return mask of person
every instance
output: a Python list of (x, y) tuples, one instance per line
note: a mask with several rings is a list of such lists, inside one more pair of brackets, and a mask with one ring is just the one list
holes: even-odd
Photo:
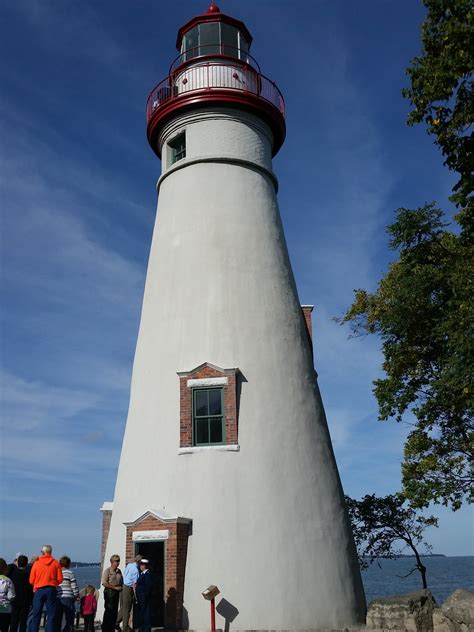
[(28, 564), (28, 558), (24, 555), (18, 554), (15, 567), (11, 569), (9, 576), (14, 585), (15, 591), (15, 597), (12, 603), (12, 609), (10, 627), (10, 632), (26, 632), (27, 622), (28, 616), (33, 598), (33, 593), (31, 585), (29, 581), (30, 570), (27, 568)]
[(48, 544), (42, 547), (40, 557), (33, 565), (31, 570), (29, 580), (34, 590), (32, 609), (32, 617), (29, 632), (38, 632), (39, 630), (41, 615), (45, 605), (47, 618), (45, 632), (54, 632), (56, 610), (57, 594), (57, 588), (63, 580), (63, 576), (60, 563), (52, 557), (52, 546)]
[(132, 632), (129, 624), (133, 607), (135, 586), (140, 573), (138, 564), (142, 558), (142, 555), (137, 555), (134, 561), (126, 565), (123, 574), (123, 583), (121, 597), (121, 607), (119, 615), (117, 619), (116, 626), (119, 626), (120, 622), (123, 622), (123, 632)]
[(18, 558), (22, 555), (24, 555), (21, 553), (17, 553), (15, 558), (12, 563), (8, 564), (8, 571), (7, 576), (11, 578), (11, 575), (18, 566)]
[(136, 615), (134, 619), (134, 627), (139, 628), (141, 632), (151, 632), (151, 599), (153, 586), (153, 582), (149, 567), (149, 560), (142, 558), (139, 563), (140, 570), (140, 574), (136, 583), (135, 589), (136, 603)]
[(112, 555), (110, 559), (110, 566), (104, 570), (102, 577), (102, 585), (104, 588), (104, 611), (102, 625), (102, 632), (114, 632), (117, 618), (120, 593), (122, 589), (123, 580), (121, 571), (118, 567), (120, 563), (120, 557), (117, 555)]
[(95, 615), (97, 608), (97, 600), (95, 595), (96, 591), (95, 587), (89, 584), (86, 588), (85, 594), (81, 600), (81, 614), (84, 620), (84, 632), (94, 632), (94, 625)]
[[(56, 619), (56, 632), (73, 632), (74, 626), (75, 606), (75, 602), (79, 597), (79, 592), (76, 580), (73, 572), (70, 568), (71, 560), (68, 556), (62, 556), (59, 561), (62, 569), (63, 579), (57, 590)], [(63, 614), (65, 619), (65, 627), (62, 628)]]
[[(39, 559), (39, 555), (31, 555), (27, 567), (28, 577), (30, 577), (31, 570), (34, 563)], [(31, 625), (33, 618), (33, 610), (31, 606), (28, 615), (26, 627), (27, 632), (31, 632)]]
[(15, 589), (12, 580), (7, 576), (8, 570), (8, 566), (6, 562), (3, 558), (0, 558), (0, 632), (8, 632), (11, 618), (12, 602), (15, 596)]

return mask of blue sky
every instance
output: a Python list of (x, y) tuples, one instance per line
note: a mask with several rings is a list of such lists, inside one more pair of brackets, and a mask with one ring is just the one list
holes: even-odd
[[(4, 0), (0, 6), (1, 39), (1, 263), (3, 307), (1, 319), (1, 498), (0, 555), (12, 560), (18, 550), (32, 555), (47, 540), (57, 551), (82, 560), (98, 560), (102, 501), (112, 499), (116, 471), (127, 412), (131, 371), (156, 204), (155, 185), (161, 165), (146, 142), (144, 107), (149, 90), (167, 74), (179, 26), (207, 8), (206, 0), (163, 0), (74, 2), (70, 0)], [(265, 74), (277, 82), (285, 97), (287, 110), (287, 140), (273, 164), (280, 183), (279, 202), (301, 303), (315, 303), (314, 330), (316, 364), (344, 489), (351, 496), (392, 493), (399, 489), (402, 448), (407, 426), (393, 422), (379, 423), (371, 383), (380, 373), (381, 358), (376, 339), (353, 339), (331, 319), (350, 305), (354, 287), (374, 290), (390, 259), (385, 231), (398, 206), (413, 207), (435, 199), (445, 206), (454, 179), (442, 165), (442, 158), (423, 128), (408, 128), (405, 123), (408, 105), (401, 97), (407, 63), (419, 50), (419, 28), (425, 11), (413, 0), (221, 0), (221, 10), (245, 22), (254, 37), (252, 51)], [(441, 526), (427, 534), (436, 552), (454, 555), (473, 554), (472, 513), (434, 508)]]

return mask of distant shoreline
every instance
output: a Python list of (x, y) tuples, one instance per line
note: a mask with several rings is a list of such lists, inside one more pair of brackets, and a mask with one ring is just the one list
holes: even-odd
[[(396, 559), (415, 558), (415, 555), (411, 554), (410, 555), (403, 554), (399, 555), (396, 555), (392, 557), (376, 556), (364, 556), (364, 559), (382, 559), (387, 560), (392, 559)], [(444, 554), (425, 554), (420, 556), (420, 558), (444, 557), (451, 557)], [(470, 557), (468, 556), (457, 556), (460, 557)]]

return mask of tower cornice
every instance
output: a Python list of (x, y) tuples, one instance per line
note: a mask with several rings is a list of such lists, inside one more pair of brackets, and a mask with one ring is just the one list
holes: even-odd
[(191, 159), (187, 159), (180, 161), (174, 165), (159, 177), (156, 187), (159, 194), (160, 188), (166, 178), (180, 170), (193, 165), (210, 163), (221, 164), (230, 164), (253, 170), (258, 172), (270, 179), (275, 189), (276, 194), (278, 191), (278, 180), (273, 172), (260, 165), (259, 165), (252, 161), (242, 159), (231, 156), (204, 156)]

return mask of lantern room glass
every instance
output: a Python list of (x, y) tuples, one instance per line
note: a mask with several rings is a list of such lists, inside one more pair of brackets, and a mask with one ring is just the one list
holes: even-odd
[(182, 40), (181, 53), (182, 61), (186, 61), (197, 57), (208, 55), (225, 55), (248, 62), (248, 54), (249, 46), (248, 42), (239, 30), (235, 27), (223, 22), (203, 22), (185, 33)]

